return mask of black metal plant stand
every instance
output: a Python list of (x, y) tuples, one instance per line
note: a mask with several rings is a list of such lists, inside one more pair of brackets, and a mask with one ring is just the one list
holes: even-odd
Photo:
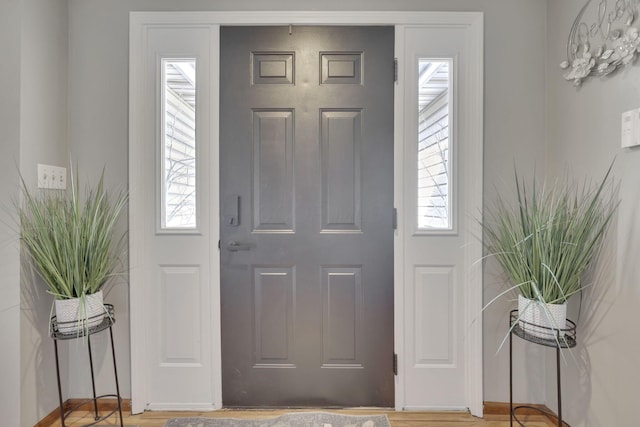
[[(527, 409), (536, 411), (556, 419), (558, 423), (558, 427), (569, 426), (566, 422), (562, 421), (561, 373), (560, 354), (562, 348), (572, 348), (576, 346), (576, 324), (567, 318), (567, 327), (563, 329), (548, 328), (532, 324), (524, 321), (518, 318), (518, 310), (511, 310), (510, 315), (509, 353), (510, 409), (510, 426), (513, 427), (514, 419), (520, 426), (526, 427), (517, 417), (517, 410), (522, 409)], [(513, 407), (513, 375), (512, 358), (513, 354), (512, 345), (512, 336), (515, 335), (527, 341), (556, 349), (556, 367), (558, 412), (557, 416), (554, 414), (535, 407), (524, 405)], [(540, 337), (531, 333), (532, 328), (541, 331), (548, 332), (549, 338)]]
[[(112, 326), (115, 322), (113, 305), (109, 304), (105, 304), (106, 313), (99, 314), (104, 317), (101, 322), (88, 328), (83, 328), (77, 331), (66, 333), (60, 331), (60, 329), (66, 329), (65, 326), (70, 326), (77, 322), (58, 322), (56, 316), (51, 317), (51, 336), (54, 342), (56, 367), (60, 409), (61, 423), (62, 427), (65, 427), (65, 420), (71, 413), (89, 402), (93, 402), (95, 422), (85, 425), (84, 427), (92, 426), (108, 418), (118, 410), (120, 421), (120, 426), (123, 427), (122, 406), (122, 400), (120, 395), (115, 355)], [(81, 402), (65, 412), (63, 403), (58, 354), (58, 340), (69, 340), (78, 338), (86, 338), (89, 356), (93, 398)], [(96, 396), (95, 382), (91, 346), (91, 335), (102, 331), (108, 328), (109, 330), (111, 344), (116, 394), (108, 394)], [(98, 405), (98, 400), (102, 398), (111, 398), (117, 398), (117, 407), (110, 412), (102, 415), (99, 414)], [(87, 319), (88, 322), (99, 316), (95, 316)]]

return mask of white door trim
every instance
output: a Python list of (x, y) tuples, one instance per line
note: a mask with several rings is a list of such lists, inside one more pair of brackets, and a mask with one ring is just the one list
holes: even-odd
[[(143, 66), (147, 32), (152, 28), (165, 27), (244, 25), (411, 25), (462, 29), (467, 33), (466, 38), (476, 57), (466, 85), (471, 89), (468, 100), (472, 114), (464, 125), (468, 127), (472, 140), (469, 145), (474, 150), (473, 164), (462, 165), (471, 172), (469, 183), (474, 199), (471, 204), (478, 212), (482, 212), (483, 84), (483, 14), (478, 12), (316, 11), (261, 11), (257, 12), (130, 12), (130, 21), (129, 182), (130, 190), (130, 316), (132, 413), (140, 413), (145, 409), (147, 392), (145, 367), (148, 355), (143, 343), (146, 330), (144, 307), (150, 281), (139, 267), (144, 265), (144, 238), (140, 225), (144, 220), (139, 201), (144, 190), (139, 187), (144, 180), (143, 171), (139, 168), (141, 152), (136, 143), (145, 132), (142, 128), (144, 112), (141, 101), (143, 95), (139, 82), (144, 81)], [(482, 417), (482, 322), (479, 314), (482, 303), (482, 271), (480, 266), (472, 267), (481, 256), (481, 242), (473, 236), (481, 236), (476, 218), (462, 216), (470, 232), (465, 251), (465, 265), (469, 266), (464, 279), (466, 297), (464, 310), (467, 335), (465, 341), (466, 389), (468, 406), (472, 414)], [(222, 407), (221, 389), (220, 306), (219, 254), (212, 250), (211, 264), (212, 282), (212, 316), (214, 372), (214, 408)], [(404, 348), (402, 312), (404, 308), (403, 235), (408, 229), (401, 219), (404, 215), (398, 213), (398, 227), (394, 241), (395, 295), (395, 341), (396, 353)], [(403, 154), (404, 145), (402, 120), (405, 108), (404, 96), (400, 81), (395, 91), (394, 184), (395, 189), (394, 204), (399, 208), (403, 206), (404, 171)], [(211, 188), (218, 190), (218, 118), (214, 116), (211, 128)], [(210, 224), (212, 244), (218, 239), (219, 228), (218, 193), (212, 195)], [(396, 409), (404, 409), (403, 369), (400, 365), (396, 383)], [(213, 105), (219, 105), (219, 80), (216, 76), (212, 91)], [(210, 47), (213, 55), (219, 56), (219, 44)], [(213, 72), (218, 75), (218, 60), (212, 62)]]

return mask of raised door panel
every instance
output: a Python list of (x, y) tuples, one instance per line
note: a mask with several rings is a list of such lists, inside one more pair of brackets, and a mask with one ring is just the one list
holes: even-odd
[(452, 338), (452, 331), (454, 331), (454, 311), (453, 304), (454, 286), (456, 282), (454, 275), (454, 270), (452, 266), (436, 266), (432, 267), (417, 267), (415, 271), (415, 295), (414, 299), (415, 329), (413, 340), (415, 344), (414, 366), (436, 364), (453, 366), (457, 362), (454, 357), (454, 346), (455, 342)]
[(294, 228), (294, 173), (294, 134), (293, 130), (294, 114), (293, 110), (253, 110), (253, 117), (253, 217), (254, 231), (265, 232), (292, 232)]
[(357, 231), (361, 230), (361, 178), (362, 112), (358, 110), (321, 110), (322, 175), (322, 227), (324, 232)]
[(363, 306), (362, 279), (360, 267), (322, 267), (323, 283), (323, 317), (324, 321), (323, 344), (323, 368), (355, 368), (362, 367), (361, 354), (364, 337), (362, 336)]
[(254, 300), (253, 307), (254, 329), (254, 341), (255, 367), (295, 367), (294, 343), (294, 334), (295, 314), (294, 310), (295, 290), (294, 272), (293, 268), (269, 267), (255, 267), (254, 272)]
[(200, 364), (202, 359), (201, 336), (201, 312), (200, 308), (202, 281), (199, 267), (190, 265), (180, 266), (159, 266), (160, 281), (160, 305), (162, 314), (158, 320), (160, 339), (161, 343), (160, 364), (166, 366), (172, 365), (176, 366), (180, 365), (191, 366)]

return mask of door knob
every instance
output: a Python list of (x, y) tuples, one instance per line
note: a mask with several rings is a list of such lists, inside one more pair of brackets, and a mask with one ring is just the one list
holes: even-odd
[(241, 243), (234, 240), (233, 240), (228, 243), (227, 248), (229, 251), (233, 252), (242, 251), (246, 251), (250, 250), (253, 246), (253, 244), (247, 243)]

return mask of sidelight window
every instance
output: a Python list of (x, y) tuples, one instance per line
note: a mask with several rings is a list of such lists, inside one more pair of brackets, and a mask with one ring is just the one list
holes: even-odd
[(418, 201), (417, 217), (418, 231), (452, 230), (451, 198), (451, 186), (450, 107), (451, 64), (450, 60), (419, 59), (418, 64), (418, 139), (417, 143), (418, 155), (418, 172), (417, 195)]
[(161, 229), (193, 229), (197, 228), (196, 201), (196, 64), (195, 59), (162, 59), (162, 153), (161, 157), (162, 177), (162, 185), (161, 198), (162, 208)]

